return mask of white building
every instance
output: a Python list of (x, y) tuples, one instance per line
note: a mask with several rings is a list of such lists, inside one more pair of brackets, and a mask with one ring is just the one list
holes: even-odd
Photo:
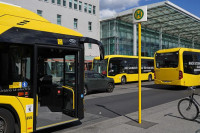
[[(100, 40), (100, 36), (99, 11), (99, 0), (0, 0), (0, 1), (20, 6), (34, 12), (40, 15), (46, 19), (53, 23), (58, 24), (71, 29), (78, 31), (86, 37), (90, 37), (95, 39)], [(99, 53), (98, 46), (90, 44), (86, 44), (88, 45), (85, 45), (85, 52), (86, 60), (91, 60), (95, 56), (99, 56)]]

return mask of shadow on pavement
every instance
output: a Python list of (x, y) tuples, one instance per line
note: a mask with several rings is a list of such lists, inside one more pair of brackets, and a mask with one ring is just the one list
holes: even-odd
[[(142, 79), (142, 83), (153, 83), (154, 85), (154, 81), (152, 80), (153, 81), (143, 80)], [(125, 82), (127, 83), (123, 85), (126, 85), (136, 83), (138, 83), (138, 81), (134, 81), (130, 82)], [(115, 85), (122, 85), (123, 86), (121, 83), (115, 83)]]
[(153, 84), (151, 85), (142, 85), (142, 87), (154, 89), (165, 90), (170, 90), (174, 91), (181, 90), (186, 90), (187, 88), (188, 87), (180, 86), (176, 86), (162, 85), (157, 85)]
[[(163, 116), (168, 116), (180, 119), (188, 121), (188, 120), (185, 119), (180, 116), (173, 115), (173, 113), (170, 113)], [(200, 116), (195, 120), (193, 121), (195, 122), (199, 124), (200, 124)]]
[[(94, 91), (89, 91), (86, 96), (89, 95), (96, 94), (100, 94), (103, 93), (101, 94), (106, 93), (110, 93), (105, 90), (92, 90)], [(112, 90), (115, 91), (115, 90), (116, 89)], [(111, 91), (111, 93), (112, 93), (112, 92)]]
[(123, 84), (123, 85), (120, 83), (115, 83), (115, 85), (121, 85), (123, 86), (134, 83), (138, 83), (138, 81), (134, 81), (132, 82), (126, 82), (126, 84)]
[(200, 133), (200, 129), (199, 129), (194, 133)]
[(139, 122), (138, 121), (131, 118), (125, 115), (122, 115), (110, 109), (103, 105), (95, 104), (96, 106), (104, 108), (104, 109), (113, 113), (119, 116), (121, 116), (125, 117), (130, 120), (135, 122)]

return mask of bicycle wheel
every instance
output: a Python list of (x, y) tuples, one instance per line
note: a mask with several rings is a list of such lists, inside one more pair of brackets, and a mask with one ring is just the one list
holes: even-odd
[(178, 110), (181, 116), (185, 119), (190, 120), (194, 120), (198, 117), (199, 111), (198, 107), (195, 102), (194, 102), (190, 99), (189, 98), (185, 98), (185, 99), (180, 100), (178, 104)]

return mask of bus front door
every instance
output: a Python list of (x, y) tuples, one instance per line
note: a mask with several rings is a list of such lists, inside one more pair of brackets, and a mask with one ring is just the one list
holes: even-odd
[(75, 121), (77, 120), (76, 111), (76, 98), (75, 93), (76, 95), (77, 78), (76, 74), (77, 68), (77, 51), (71, 51), (64, 49), (60, 49), (39, 47), (38, 52), (38, 88), (37, 94), (38, 98), (38, 106), (37, 121), (36, 128), (37, 130), (49, 127), (53, 125), (55, 126), (56, 125), (70, 122), (74, 120)]

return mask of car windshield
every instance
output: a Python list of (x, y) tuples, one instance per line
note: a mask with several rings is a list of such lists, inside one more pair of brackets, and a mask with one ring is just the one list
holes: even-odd
[(100, 60), (102, 61), (98, 60), (94, 60), (93, 63), (93, 70), (99, 73), (106, 75), (107, 73), (107, 66), (108, 60), (107, 59), (105, 60)]
[(171, 52), (169, 53), (157, 53), (156, 56), (156, 67), (159, 68), (174, 68), (178, 67), (178, 61), (179, 63), (178, 56), (178, 52)]

